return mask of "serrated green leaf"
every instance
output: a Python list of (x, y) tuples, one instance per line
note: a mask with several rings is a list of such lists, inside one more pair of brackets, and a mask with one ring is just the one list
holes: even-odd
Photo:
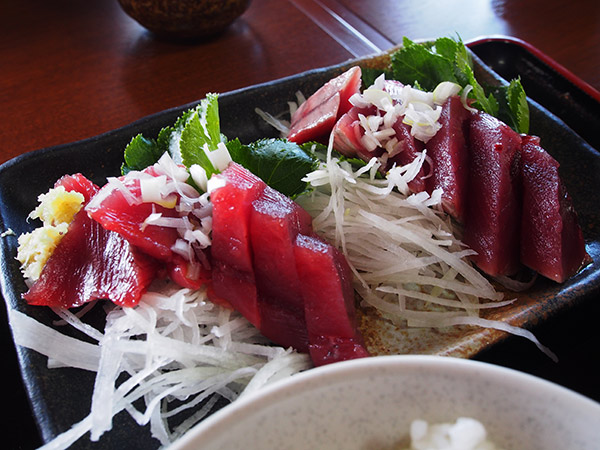
[(218, 95), (210, 93), (201, 102), (199, 106), (199, 116), (207, 132), (207, 137), (209, 141), (209, 148), (212, 150), (216, 149), (217, 145), (221, 142), (222, 138), (220, 130), (220, 123), (218, 101)]
[[(392, 54), (391, 59), (392, 74), (395, 79), (405, 84), (414, 85), (417, 83), (424, 90), (431, 91), (442, 81), (450, 81), (457, 82), (455, 72), (454, 61), (436, 53), (434, 48), (425, 45), (417, 44), (410, 40), (405, 38), (403, 42), (405, 46)], [(445, 41), (441, 41), (442, 47), (447, 51), (448, 45)]]
[(246, 168), (259, 177), (268, 185), (282, 193), (293, 198), (306, 190), (307, 184), (302, 179), (317, 166), (317, 159), (297, 144), (283, 139), (263, 139), (247, 145), (241, 144), (237, 138), (226, 144), (233, 160)]
[(418, 44), (405, 37), (403, 41), (403, 47), (392, 54), (389, 72), (393, 78), (405, 84), (410, 84), (420, 89), (431, 91), (442, 81), (449, 81), (457, 83), (464, 88), (469, 85), (472, 87), (468, 97), (472, 100), (471, 106), (483, 111), (504, 121), (519, 133), (528, 133), (529, 125), (529, 112), (525, 93), (519, 80), (512, 80), (508, 87), (483, 87), (476, 78), (473, 68), (472, 55), (459, 37), (455, 39), (447, 37), (438, 38), (433, 42)]
[(208, 141), (205, 130), (197, 113), (190, 117), (182, 131), (179, 144), (183, 163), (186, 167), (190, 167), (195, 164), (199, 165), (206, 171), (208, 178), (217, 172), (210, 160), (205, 152), (205, 144), (207, 152), (211, 150), (208, 146)]
[(148, 139), (141, 134), (137, 134), (126, 147), (124, 153), (124, 162), (121, 168), (121, 172), (124, 174), (133, 170), (142, 170), (150, 165), (154, 164), (159, 159), (163, 152), (156, 140)]
[(508, 105), (513, 117), (514, 125), (515, 130), (521, 133), (528, 133), (529, 129), (529, 109), (525, 92), (519, 78), (511, 81), (507, 89), (507, 99)]
[(218, 103), (218, 94), (208, 94), (190, 114), (184, 124), (179, 143), (182, 162), (187, 167), (197, 164), (204, 168), (208, 177), (217, 172), (207, 155), (207, 152), (216, 150), (218, 144), (225, 140), (220, 131), (220, 127)]
[(435, 40), (434, 47), (436, 53), (450, 61), (454, 61), (457, 53), (459, 49), (459, 43), (453, 39), (447, 37), (443, 37)]
[(172, 127), (163, 128), (159, 134), (157, 140), (169, 153), (174, 162), (178, 164), (183, 164), (183, 160), (180, 147), (180, 140), (181, 134), (185, 125), (194, 112), (194, 108), (184, 112), (176, 121)]

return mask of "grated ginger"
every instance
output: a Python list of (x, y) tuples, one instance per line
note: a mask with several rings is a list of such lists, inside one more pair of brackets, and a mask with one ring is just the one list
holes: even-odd
[(70, 223), (73, 219), (74, 215), (80, 210), (84, 201), (84, 197), (81, 193), (73, 191), (66, 191), (62, 185), (49, 190), (46, 194), (41, 194), (38, 198), (39, 204), (37, 208), (30, 213), (29, 218), (34, 219), (39, 218), (46, 225), (57, 225), (63, 223)]
[(17, 259), (21, 264), (21, 271), (26, 278), (34, 281), (38, 279), (45, 264), (64, 235), (67, 231), (68, 227), (76, 213), (81, 209), (84, 201), (84, 196), (77, 192), (66, 191), (63, 186), (50, 189), (46, 194), (42, 194), (38, 197), (39, 205), (29, 215), (29, 219), (40, 219), (43, 225), (29, 233), (22, 234), (18, 239)]

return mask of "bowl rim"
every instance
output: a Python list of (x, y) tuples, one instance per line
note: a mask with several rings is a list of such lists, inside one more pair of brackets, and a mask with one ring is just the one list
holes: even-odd
[(493, 382), (510, 384), (519, 383), (522, 387), (534, 389), (546, 395), (552, 395), (565, 403), (576, 403), (578, 408), (600, 421), (600, 403), (577, 392), (540, 377), (506, 367), (485, 362), (449, 356), (429, 355), (386, 355), (345, 361), (314, 368), (274, 382), (256, 391), (243, 395), (239, 399), (217, 411), (192, 428), (168, 448), (172, 450), (186, 450), (197, 445), (199, 440), (210, 442), (240, 420), (257, 411), (272, 405), (280, 399), (290, 398), (312, 389), (334, 384), (342, 380), (346, 381), (352, 378), (362, 378), (384, 372), (426, 370), (442, 371), (455, 374), (476, 373), (480, 376), (486, 377)]

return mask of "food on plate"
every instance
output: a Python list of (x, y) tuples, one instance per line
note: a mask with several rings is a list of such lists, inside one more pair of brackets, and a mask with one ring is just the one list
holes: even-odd
[[(102, 298), (123, 306), (133, 306), (155, 277), (158, 267), (155, 261), (119, 234), (102, 227), (100, 223), (90, 218), (83, 207), (99, 189), (79, 173), (74, 176), (66, 176), (57, 181), (54, 188), (46, 195), (62, 199), (60, 210), (62, 213), (68, 205), (74, 209), (67, 214), (72, 217), (38, 276), (28, 291), (22, 296), (29, 304), (68, 308), (76, 307), (95, 299)], [(69, 204), (67, 199), (72, 197), (78, 199), (77, 203)], [(44, 206), (44, 198), (40, 206)]]
[(571, 199), (560, 178), (558, 162), (541, 147), (537, 138), (528, 136), (523, 138), (521, 154), (521, 162), (523, 186), (523, 215), (521, 227), (521, 261), (528, 267), (557, 282), (563, 282), (579, 270), (583, 261), (587, 261), (589, 257), (586, 253), (584, 240)]
[[(425, 160), (407, 186), (412, 193), (441, 191), (443, 208), (461, 225), (464, 243), (476, 252), (471, 257), (480, 270), (491, 276), (514, 276), (525, 265), (558, 282), (568, 279), (590, 262), (571, 200), (558, 175), (557, 165), (541, 146), (539, 138), (527, 135), (528, 120), (522, 120), (517, 131), (485, 110), (498, 111), (491, 98), (468, 99), (465, 88), (456, 81), (440, 81), (430, 93), (396, 80), (388, 80), (384, 71), (370, 88), (350, 95), (348, 112), (328, 128), (334, 147), (348, 158), (359, 158), (366, 161), (376, 158), (380, 163), (380, 170), (385, 173), (395, 166), (405, 166), (424, 154)], [(352, 68), (316, 91), (306, 102), (318, 105), (328, 117), (337, 115), (337, 104), (329, 105), (327, 99), (332, 96), (333, 85), (345, 90)], [(297, 143), (302, 143), (303, 130), (311, 128), (314, 120), (309, 118), (313, 109), (300, 107), (291, 116), (290, 131)], [(522, 118), (526, 112), (519, 99), (513, 102), (516, 116)], [(508, 95), (508, 104), (512, 97), (522, 97), (516, 83)], [(473, 108), (479, 103), (489, 104), (487, 108)], [(409, 42), (405, 42), (407, 51), (416, 47)], [(535, 236), (536, 248), (532, 248), (530, 236)], [(323, 124), (319, 129), (320, 138), (326, 130)], [(534, 163), (533, 148), (534, 144), (538, 158)], [(455, 47), (457, 58), (461, 55), (460, 47)], [(467, 69), (467, 79), (471, 82), (471, 71)], [(549, 194), (544, 201), (537, 201), (543, 197), (542, 193)], [(435, 44), (446, 45), (447, 40)]]
[[(551, 355), (530, 332), (480, 316), (482, 310), (511, 304), (486, 276), (513, 276), (526, 266), (559, 283), (576, 274), (589, 259), (571, 201), (559, 178), (557, 164), (542, 148), (538, 138), (527, 135), (528, 117), (524, 94), (517, 80), (494, 92), (504, 100), (486, 94), (473, 75), (467, 51), (460, 41), (444, 38), (423, 46), (406, 40), (404, 48), (391, 55), (391, 64), (375, 70), (354, 66), (328, 82), (292, 111), (289, 124), (260, 111), (284, 136), (245, 143), (221, 134), (217, 95), (211, 94), (152, 138), (137, 134), (125, 148), (122, 171), (98, 187), (82, 174), (64, 175), (31, 215), (42, 219), (44, 234), (60, 226), (36, 257), (31, 243), (41, 242), (40, 230), (21, 236), (18, 256), (30, 288), (22, 297), (32, 305), (52, 306), (61, 317), (99, 342), (97, 347), (67, 341), (94, 356), (80, 364), (57, 349), (42, 345), (34, 336), (47, 328), (13, 313), (24, 329), (20, 343), (45, 352), (60, 363), (98, 371), (90, 421), (81, 422), (73, 436), (89, 431), (96, 440), (109, 428), (113, 413), (127, 408), (141, 425), (152, 421), (152, 432), (165, 444), (173, 437), (168, 430), (169, 411), (158, 407), (174, 388), (158, 389), (148, 399), (148, 412), (137, 414), (133, 403), (139, 396), (128, 396), (115, 380), (126, 370), (139, 385), (150, 372), (160, 379), (181, 377), (182, 390), (201, 391), (191, 407), (215, 393), (231, 401), (251, 389), (307, 368), (371, 355), (355, 308), (373, 308), (386, 321), (406, 327), (486, 326), (526, 336)], [(89, 329), (67, 309), (85, 305), (84, 310), (103, 298), (112, 301), (104, 334)], [(416, 80), (412, 72), (419, 64), (436, 68)], [(222, 375), (204, 383), (189, 370)], [(131, 364), (127, 351), (144, 355), (145, 364)], [(45, 206), (52, 197), (63, 201), (47, 215)], [(203, 407), (202, 414), (183, 422), (188, 426), (211, 410)], [(128, 344), (115, 351), (111, 346), (122, 338)], [(527, 242), (526, 234), (538, 235), (544, 238)], [(159, 343), (160, 350), (151, 348), (150, 341)]]
[(298, 107), (296, 114), (297, 119), (292, 125), (287, 136), (290, 141), (297, 142), (304, 142), (318, 140), (329, 134), (332, 127), (340, 117), (346, 113), (351, 107), (348, 99), (361, 88), (361, 71), (359, 67), (354, 67), (337, 77), (324, 84), (320, 89)]
[(472, 257), (482, 271), (492, 275), (514, 275), (519, 269), (520, 222), (522, 202), (519, 175), (521, 138), (514, 130), (486, 113), (476, 113), (470, 120), (469, 137), (469, 162), (467, 212), (465, 219), (464, 242), (478, 253)]
[[(216, 294), (226, 300), (271, 340), (285, 347), (292, 347), (302, 352), (310, 352), (314, 364), (318, 365), (368, 355), (354, 319), (354, 299), (351, 273), (344, 256), (332, 246), (314, 233), (310, 215), (295, 202), (272, 188), (238, 164), (232, 163), (220, 175), (226, 182), (211, 192), (213, 225), (212, 237), (213, 286)], [(352, 351), (346, 351), (346, 339), (352, 339)]]

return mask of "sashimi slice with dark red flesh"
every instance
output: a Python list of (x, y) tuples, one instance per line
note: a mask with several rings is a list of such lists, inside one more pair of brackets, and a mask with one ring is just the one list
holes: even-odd
[(582, 232), (570, 197), (559, 176), (559, 163), (540, 146), (537, 138), (524, 135), (523, 140), (521, 160), (523, 187), (523, 212), (521, 232), (521, 261), (527, 266), (544, 276), (560, 283), (574, 275), (589, 261)]
[[(403, 166), (412, 163), (419, 155), (423, 151), (425, 147), (424, 143), (414, 137), (411, 133), (411, 126), (404, 123), (401, 116), (393, 126), (396, 133), (395, 137), (398, 139), (398, 144), (400, 147), (400, 152), (390, 158), (384, 170), (391, 168), (394, 162), (398, 166)], [(425, 191), (426, 176), (429, 171), (428, 164), (423, 164), (416, 175), (408, 184), (411, 191), (416, 193)]]
[(359, 114), (366, 116), (372, 115), (377, 113), (377, 109), (375, 106), (367, 108), (362, 108), (354, 106), (336, 122), (332, 132), (334, 137), (333, 146), (336, 150), (348, 157), (357, 157), (367, 161), (373, 157), (379, 156), (383, 153), (383, 149), (379, 148), (372, 152), (367, 150), (361, 140), (365, 133), (364, 128), (360, 125)]
[(84, 210), (77, 213), (66, 234), (61, 240), (44, 266), (40, 277), (23, 297), (29, 304), (68, 308), (76, 307), (97, 299), (107, 299), (121, 306), (135, 306), (149, 285), (155, 278), (158, 268), (156, 260), (135, 249), (119, 234), (105, 230), (102, 226), (88, 217)]
[[(267, 186), (263, 181), (233, 162), (223, 173), (227, 183), (210, 194), (213, 205), (212, 281), (215, 294), (226, 300), (260, 330), (262, 334), (280, 345), (293, 347), (301, 351), (308, 351), (306, 330), (302, 301), (292, 293), (300, 294), (298, 280), (294, 284), (295, 262), (286, 256), (293, 254), (292, 241), (299, 230), (310, 230), (312, 218), (293, 201)], [(286, 239), (290, 242), (286, 247)]]
[(57, 180), (54, 186), (55, 188), (60, 186), (64, 187), (66, 191), (74, 191), (84, 195), (84, 203), (87, 204), (92, 197), (99, 191), (99, 187), (86, 177), (80, 173), (70, 175), (66, 175)]
[(172, 248), (179, 236), (176, 228), (147, 224), (143, 224), (152, 213), (158, 213), (166, 217), (179, 217), (179, 213), (173, 208), (167, 208), (154, 203), (146, 203), (141, 201), (141, 190), (139, 180), (125, 177), (120, 177), (121, 181), (136, 201), (130, 202), (123, 192), (109, 183), (102, 187), (97, 195), (89, 204), (86, 209), (90, 217), (101, 224), (105, 229), (119, 233), (132, 244), (144, 252), (162, 261), (170, 261), (174, 255)]
[(250, 217), (251, 241), (255, 274), (258, 291), (263, 298), (277, 299), (281, 304), (303, 311), (303, 305), (301, 287), (295, 264), (294, 247), (296, 237), (299, 233), (312, 234), (312, 217), (294, 201), (267, 186), (258, 199), (254, 201)]
[(309, 353), (309, 339), (303, 310), (287, 307), (275, 299), (260, 297), (259, 308), (261, 316), (261, 323), (260, 330), (261, 334), (280, 346), (287, 348), (291, 347), (302, 353)]
[(213, 237), (211, 247), (211, 255), (213, 259), (227, 261), (233, 268), (243, 271), (253, 271), (253, 264), (250, 240), (250, 214), (252, 210), (252, 204), (262, 193), (266, 185), (261, 179), (237, 163), (231, 163), (219, 176), (224, 178), (226, 182), (225, 186), (220, 187), (211, 193), (211, 202), (213, 206)]
[[(336, 150), (348, 157), (356, 157), (368, 162), (372, 157), (380, 157), (385, 154), (385, 150), (380, 146), (370, 152), (362, 142), (365, 131), (360, 122), (359, 114), (366, 117), (378, 114), (377, 107), (361, 108), (354, 106), (338, 120), (333, 130), (334, 139), (333, 146)], [(402, 166), (413, 162), (425, 148), (425, 144), (414, 137), (411, 133), (411, 127), (403, 122), (401, 116), (393, 126), (398, 144), (399, 152), (390, 157), (380, 170), (386, 173), (394, 164)], [(412, 192), (421, 192), (426, 190), (426, 181), (429, 170), (428, 164), (426, 162), (421, 168), (415, 178), (408, 183)]]
[(226, 185), (211, 192), (211, 200), (213, 207), (212, 239), (211, 251), (213, 288), (216, 295), (225, 299), (259, 329), (261, 324), (258, 303), (250, 238), (250, 216), (253, 201), (257, 199), (267, 185), (263, 181), (241, 166), (232, 162), (221, 175), (226, 181)]
[(441, 127), (437, 132), (427, 143), (427, 153), (431, 162), (431, 175), (427, 180), (427, 190), (430, 194), (434, 189), (442, 188), (442, 206), (444, 210), (460, 223), (464, 223), (467, 195), (467, 185), (469, 168), (468, 143), (469, 121), (472, 113), (463, 106), (461, 99), (457, 96), (450, 96), (443, 106), (439, 122)]
[[(89, 217), (83, 208), (76, 214), (67, 231), (44, 266), (40, 277), (23, 296), (29, 304), (68, 308), (76, 307), (97, 299), (107, 299), (121, 306), (134, 306), (156, 276), (159, 266), (155, 260), (134, 248), (119, 234), (107, 230)], [(76, 191), (82, 193), (86, 199), (93, 196), (95, 185), (80, 174), (63, 177), (55, 184), (64, 186), (67, 191)]]
[[(343, 256), (325, 242), (312, 236), (312, 217), (295, 202), (269, 187), (261, 180), (233, 162), (222, 174), (227, 183), (210, 193), (213, 204), (213, 230), (212, 277), (214, 293), (227, 301), (260, 330), (263, 335), (277, 344), (312, 354), (310, 329), (314, 329), (314, 351), (321, 364), (363, 355), (360, 351), (361, 340), (354, 322), (354, 301), (350, 270)], [(304, 278), (300, 275), (297, 254), (297, 243), (300, 236), (308, 240), (313, 240), (328, 249), (320, 256), (314, 256), (303, 264), (317, 264), (310, 269), (318, 274), (318, 279), (307, 279), (306, 268)], [(342, 312), (347, 317), (333, 320), (317, 315), (318, 306), (306, 307), (322, 300), (328, 302), (323, 305), (333, 307), (332, 313)], [(306, 293), (316, 288), (322, 298), (313, 293), (307, 304)], [(334, 342), (332, 349), (323, 347), (324, 342)], [(306, 314), (311, 314), (312, 326), (308, 326)], [(338, 326), (329, 330), (328, 325)], [(338, 328), (343, 323), (346, 329)]]
[(324, 141), (329, 132), (332, 130), (338, 118), (338, 112), (340, 108), (340, 94), (337, 93), (325, 99), (312, 110), (306, 113), (303, 117), (293, 116), (297, 118), (292, 123), (290, 130), (287, 136), (287, 140), (300, 144), (311, 141)]
[(298, 235), (295, 247), (296, 264), (302, 287), (311, 358), (316, 366), (361, 357), (369, 356), (356, 322), (354, 299), (354, 291), (352, 285), (352, 273), (344, 257), (335, 247), (315, 236)]
[(299, 232), (312, 234), (312, 217), (295, 202), (277, 191), (267, 186), (257, 200), (253, 202), (250, 221), (251, 239), (256, 285), (259, 298), (259, 307), (261, 318), (261, 331), (265, 336), (286, 347), (293, 347), (302, 352), (308, 352), (308, 340), (301, 283), (297, 272), (294, 253), (294, 243)]
[(213, 259), (212, 264), (212, 287), (215, 296), (225, 300), (234, 309), (240, 313), (257, 328), (261, 330), (261, 313), (259, 309), (258, 296), (255, 280), (253, 272), (237, 270), (218, 259)]
[(485, 113), (479, 112), (473, 116), (470, 122), (469, 139), (470, 155), (469, 162), (468, 201), (464, 232), (464, 242), (478, 254), (471, 257), (481, 270), (492, 276), (516, 274), (520, 266), (520, 251), (521, 195), (519, 162), (521, 143), (521, 137), (504, 123)]
[(350, 111), (343, 115), (336, 123), (332, 131), (333, 137), (333, 147), (342, 154), (348, 157), (355, 157), (362, 146), (361, 139), (363, 132), (360, 126), (358, 119), (359, 108), (353, 107)]
[(192, 264), (179, 255), (174, 255), (173, 259), (165, 264), (169, 278), (181, 287), (188, 288), (194, 290), (199, 289), (211, 282), (211, 272), (209, 268), (205, 268), (201, 264), (197, 263)]
[(320, 140), (331, 132), (336, 121), (350, 109), (351, 105), (349, 101), (350, 97), (359, 91), (361, 83), (361, 71), (359, 67), (354, 67), (327, 82), (298, 107), (292, 116), (290, 130), (287, 136), (288, 140), (298, 143)]

